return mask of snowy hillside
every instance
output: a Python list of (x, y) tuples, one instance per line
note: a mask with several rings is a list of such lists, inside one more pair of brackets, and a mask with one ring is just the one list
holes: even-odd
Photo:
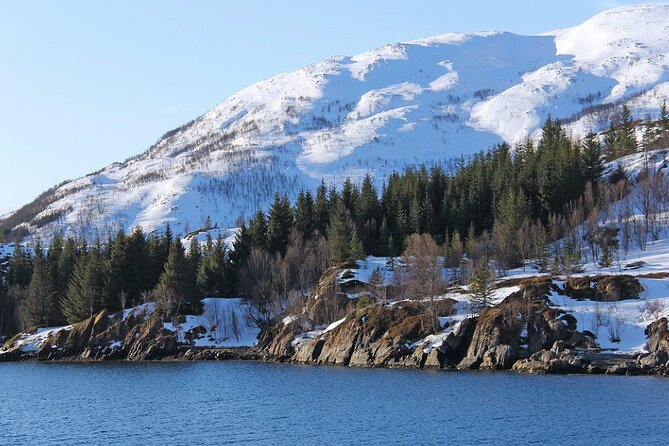
[(220, 227), (235, 227), (239, 217), (248, 217), (257, 209), (267, 207), (275, 192), (288, 192), (293, 198), (302, 187), (312, 188), (321, 181), (339, 183), (346, 177), (359, 178), (369, 171), (380, 185), (387, 174), (410, 164), (439, 161), (484, 150), (501, 141), (515, 143), (536, 132), (549, 114), (566, 120), (575, 137), (607, 126), (609, 110), (601, 105), (628, 102), (637, 116), (657, 111), (669, 90), (668, 56), (669, 6), (641, 6), (616, 9), (599, 15), (581, 25), (536, 36), (523, 36), (502, 32), (447, 34), (405, 43), (388, 45), (353, 57), (335, 57), (291, 73), (282, 74), (242, 90), (202, 116), (164, 135), (154, 146), (141, 155), (60, 186), (6, 219), (10, 227), (47, 237), (57, 230), (90, 237), (140, 225), (151, 231), (169, 220), (181, 234), (201, 227), (208, 214)]

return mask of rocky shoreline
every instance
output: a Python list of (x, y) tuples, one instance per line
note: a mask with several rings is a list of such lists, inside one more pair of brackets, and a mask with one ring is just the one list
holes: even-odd
[[(306, 335), (297, 320), (278, 320), (261, 332), (257, 347), (231, 348), (196, 347), (192, 341), (198, 336), (197, 328), (185, 333), (185, 339), (180, 339), (175, 332), (167, 329), (158, 314), (137, 313), (110, 315), (104, 311), (84, 321), (51, 333), (45, 331), (38, 348), (27, 348), (20, 341), (30, 334), (21, 334), (7, 341), (0, 353), (0, 361), (157, 361), (252, 360), (314, 365), (441, 370), (501, 370), (533, 374), (669, 375), (669, 334), (666, 317), (647, 326), (647, 353), (631, 355), (602, 351), (591, 332), (578, 330), (573, 316), (552, 305), (548, 297), (557, 287), (546, 279), (528, 280), (496, 306), (486, 309), (477, 316), (464, 318), (454, 329), (434, 330), (440, 324), (433, 311), (427, 311), (424, 303), (408, 301), (386, 306), (375, 304), (356, 309), (329, 330)], [(638, 291), (636, 284), (623, 276), (615, 282), (610, 279), (593, 285), (605, 297)], [(566, 284), (578, 293), (589, 293), (584, 281)]]
[(550, 375), (612, 375), (643, 376), (669, 376), (669, 369), (666, 365), (666, 355), (640, 354), (634, 355), (610, 353), (564, 352), (558, 354), (553, 351), (545, 351), (526, 360), (517, 361), (510, 369), (467, 369), (455, 367), (444, 367), (425, 364), (421, 367), (398, 363), (379, 366), (367, 366), (352, 364), (342, 364), (302, 362), (267, 356), (263, 351), (255, 347), (217, 348), (204, 348), (182, 347), (180, 351), (151, 359), (93, 359), (77, 356), (46, 359), (31, 355), (11, 358), (0, 356), (0, 362), (35, 362), (66, 363), (123, 362), (177, 362), (200, 361), (250, 361), (319, 366), (338, 366), (358, 368), (379, 368), (459, 372), (496, 371), (516, 373)]

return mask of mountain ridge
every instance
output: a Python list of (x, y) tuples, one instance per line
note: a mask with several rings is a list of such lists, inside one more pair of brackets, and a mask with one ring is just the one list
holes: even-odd
[[(314, 188), (321, 180), (338, 185), (345, 177), (359, 178), (370, 172), (379, 184), (393, 171), (408, 165), (437, 162), (487, 149), (503, 141), (513, 145), (535, 135), (548, 115), (569, 121), (567, 128), (575, 138), (603, 129), (614, 112), (607, 104), (627, 103), (638, 117), (655, 112), (669, 93), (669, 44), (662, 38), (669, 30), (669, 5), (646, 5), (617, 8), (597, 15), (577, 26), (528, 37), (506, 32), (449, 33), (380, 47), (354, 56), (336, 56), (292, 72), (283, 73), (243, 89), (203, 115), (167, 133), (144, 153), (57, 187), (38, 200), (1, 220), (0, 226), (21, 236), (47, 238), (55, 232), (91, 238), (139, 226), (151, 231), (170, 221), (180, 233), (201, 226), (208, 215), (222, 227), (232, 226), (268, 205), (276, 191), (294, 196), (302, 188)], [(600, 106), (596, 113), (583, 111)]]

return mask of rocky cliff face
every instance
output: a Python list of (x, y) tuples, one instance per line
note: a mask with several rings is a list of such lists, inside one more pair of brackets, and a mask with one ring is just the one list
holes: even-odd
[(378, 305), (370, 305), (351, 314), (337, 327), (324, 335), (309, 339), (300, 344), (293, 342), (294, 336), (291, 327), (285, 327), (275, 336), (271, 330), (264, 334), (265, 341), (263, 350), (266, 358), (309, 364), (326, 364), (371, 367), (394, 367), (406, 365), (415, 349), (414, 343), (433, 333), (440, 322), (421, 308), (413, 305), (398, 305), (391, 307), (385, 307)]
[(550, 307), (547, 295), (550, 289), (550, 282), (542, 281), (525, 286), (495, 307), (486, 309), (477, 317), (463, 319), (451, 333), (444, 333), (424, 306), (402, 302), (392, 306), (371, 305), (350, 315), (335, 328), (307, 339), (296, 340), (296, 327), (282, 325), (273, 327), (264, 333), (261, 345), (265, 358), (308, 364), (330, 364), (371, 367), (453, 368), (466, 369), (509, 369), (517, 362), (556, 348), (561, 351), (596, 349), (597, 345), (592, 336), (576, 331), (576, 320), (560, 310)]
[(27, 344), (22, 341), (27, 335), (20, 335), (6, 342), (0, 355), (0, 361), (24, 359), (53, 360), (63, 359), (98, 360), (150, 360), (176, 354), (178, 345), (176, 334), (165, 328), (158, 314), (149, 314), (145, 312), (131, 312), (124, 317), (121, 313), (111, 317), (105, 310), (96, 315), (71, 326), (50, 333), (38, 342)]

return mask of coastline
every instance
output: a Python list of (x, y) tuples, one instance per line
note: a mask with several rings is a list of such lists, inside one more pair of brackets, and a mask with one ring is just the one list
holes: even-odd
[(269, 356), (257, 347), (215, 348), (181, 346), (179, 352), (152, 359), (133, 360), (123, 359), (104, 359), (82, 358), (77, 356), (54, 359), (45, 359), (31, 356), (9, 359), (0, 357), (0, 363), (65, 363), (72, 364), (76, 363), (87, 364), (114, 363), (172, 363), (195, 362), (234, 361), (269, 363), (317, 367), (340, 367), (364, 369), (388, 369), (442, 372), (509, 373), (535, 375), (599, 375), (622, 376), (652, 376), (669, 377), (669, 370), (665, 367), (643, 367), (639, 363), (645, 354), (600, 353), (582, 352), (582, 368), (571, 367), (553, 368), (537, 370), (527, 369), (469, 369), (454, 367), (416, 366), (400, 363), (378, 366), (370, 365), (303, 362), (285, 358), (278, 358)]

